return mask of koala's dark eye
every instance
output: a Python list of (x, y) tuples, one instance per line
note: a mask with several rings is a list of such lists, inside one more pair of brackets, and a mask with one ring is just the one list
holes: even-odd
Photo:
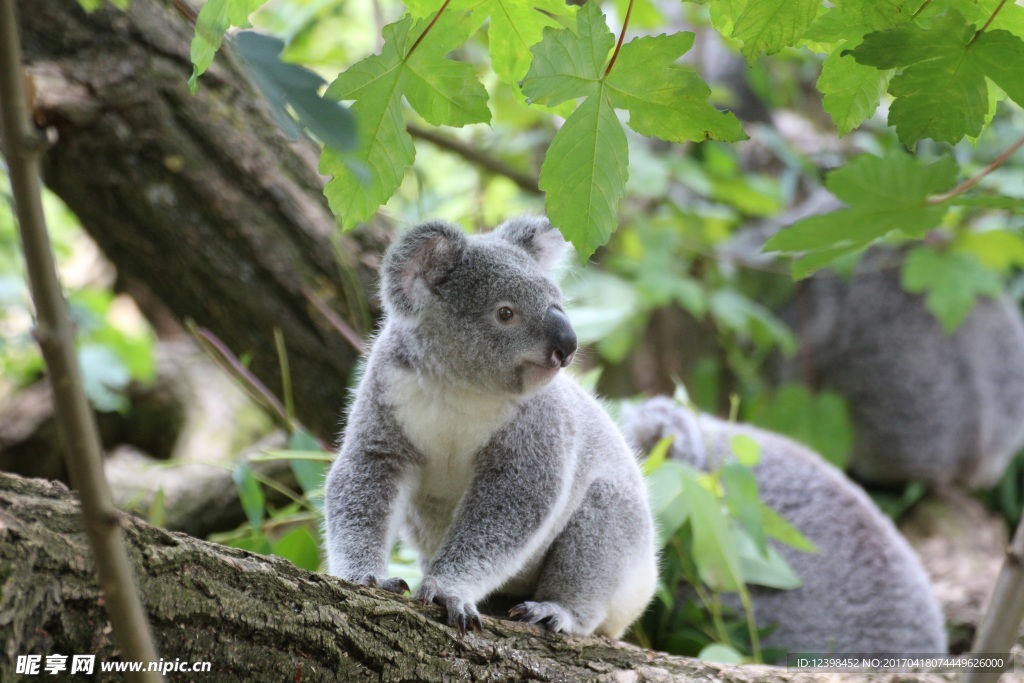
[(514, 316), (514, 312), (509, 306), (503, 306), (498, 309), (497, 314), (498, 319), (503, 322), (508, 322), (512, 320)]

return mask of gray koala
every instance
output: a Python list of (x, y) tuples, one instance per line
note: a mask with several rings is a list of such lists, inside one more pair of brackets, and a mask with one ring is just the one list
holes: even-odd
[(647, 450), (665, 436), (674, 436), (669, 456), (706, 471), (710, 452), (716, 460), (730, 455), (729, 438), (742, 433), (754, 439), (761, 447), (761, 460), (753, 470), (762, 500), (803, 533), (820, 551), (809, 554), (778, 543), (773, 545), (804, 582), (800, 588), (787, 591), (752, 586), (755, 620), (760, 627), (776, 624), (776, 629), (764, 639), (763, 646), (795, 653), (945, 653), (947, 642), (943, 618), (918, 558), (888, 518), (883, 515), (864, 492), (814, 452), (782, 436), (745, 425), (733, 424), (683, 408), (666, 398), (654, 398), (635, 408), (627, 418), (626, 435)]
[(946, 334), (918, 295), (909, 294), (900, 286), (900, 252), (877, 249), (867, 252), (850, 282), (829, 274), (809, 279), (798, 294), (789, 316), (804, 346), (785, 372), (791, 376), (799, 374), (805, 366), (813, 369), (811, 380), (823, 388), (835, 390), (846, 398), (855, 430), (855, 442), (850, 462), (851, 470), (859, 479), (879, 484), (916, 480), (942, 484), (960, 483), (973, 488), (995, 484), (1014, 455), (1024, 444), (1024, 324), (1017, 306), (1004, 297), (979, 299), (969, 316), (953, 334)]
[(549, 275), (567, 245), (544, 218), (526, 217), (509, 221), (490, 234), (470, 236), (446, 222), (425, 223), (402, 235), (386, 254), (382, 267), (383, 326), (374, 342), (350, 412), (340, 452), (326, 479), (325, 530), (330, 573), (348, 580), (400, 592), (408, 588), (401, 579), (382, 579), (396, 534), (419, 553), (425, 577), (417, 597), (446, 606), (449, 623), (461, 631), (482, 629), (476, 603), (493, 593), (524, 599), (509, 614), (565, 633), (619, 636), (642, 612), (655, 590), (657, 572), (652, 519), (638, 462), (618, 429), (597, 401), (560, 370), (571, 363), (577, 339), (562, 306), (562, 292)]

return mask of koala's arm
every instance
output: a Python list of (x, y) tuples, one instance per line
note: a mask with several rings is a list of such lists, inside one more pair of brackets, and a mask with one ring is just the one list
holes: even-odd
[[(374, 585), (383, 577), (395, 532), (395, 522), (401, 497), (401, 480), (412, 456), (412, 449), (387, 409), (376, 402), (359, 398), (349, 418), (342, 447), (327, 477), (325, 488), (325, 522), (327, 551), (330, 574), (355, 582)], [(405, 583), (390, 582), (383, 587), (399, 590)]]
[(440, 548), (430, 562), (420, 594), (424, 600), (433, 599), (448, 605), (450, 619), (464, 607), (470, 615), (475, 615), (475, 603), (514, 575), (537, 549), (547, 533), (547, 527), (564, 507), (569, 494), (575, 461), (570, 445), (571, 437), (555, 426), (547, 432), (530, 419), (522, 419), (508, 426), (496, 435), (478, 455), (474, 476)]

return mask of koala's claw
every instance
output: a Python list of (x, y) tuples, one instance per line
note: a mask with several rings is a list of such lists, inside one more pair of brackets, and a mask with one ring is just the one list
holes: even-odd
[(509, 610), (509, 617), (525, 622), (539, 625), (550, 631), (570, 632), (575, 621), (572, 615), (567, 609), (556, 603), (550, 602), (537, 602), (527, 601), (515, 606)]
[(379, 588), (399, 594), (410, 593), (410, 588), (405, 580), (396, 577), (383, 580), (379, 582), (377, 578), (372, 574), (366, 574), (360, 579), (359, 583), (370, 587)]
[(447, 621), (448, 625), (457, 628), (460, 637), (464, 637), (468, 629), (482, 633), (482, 621), (474, 603), (461, 597), (454, 592), (447, 592), (434, 577), (425, 577), (416, 596), (425, 605), (433, 602), (445, 607), (448, 617)]

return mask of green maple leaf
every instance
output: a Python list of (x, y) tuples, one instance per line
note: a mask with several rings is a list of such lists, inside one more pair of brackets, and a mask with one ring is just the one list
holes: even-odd
[(821, 6), (820, 0), (749, 0), (737, 18), (731, 32), (731, 37), (743, 42), (741, 52), (749, 62), (753, 62), (762, 52), (768, 55), (776, 53), (785, 47), (794, 45), (798, 42), (814, 21)]
[(628, 147), (624, 132), (607, 97), (599, 93), (584, 102), (567, 120), (552, 142), (541, 170), (539, 186), (547, 195), (546, 207), (549, 219), (564, 232), (582, 258), (586, 258), (607, 241), (617, 225), (618, 202), (623, 194), (628, 174)]
[(883, 158), (867, 155), (860, 156), (848, 165), (829, 174), (825, 186), (848, 206), (830, 213), (813, 216), (799, 221), (777, 233), (765, 244), (764, 251), (809, 252), (808, 256), (794, 263), (794, 275), (801, 277), (843, 255), (861, 250), (891, 231), (899, 231), (910, 237), (920, 237), (940, 224), (948, 205), (929, 203), (929, 197), (950, 189), (955, 182), (958, 170), (956, 163), (949, 156), (929, 164), (903, 152), (894, 152)]
[(917, 247), (909, 253), (901, 274), (902, 287), (910, 293), (925, 294), (925, 305), (939, 321), (946, 333), (951, 333), (961, 324), (970, 312), (978, 296), (998, 296), (1001, 291), (1000, 281), (996, 273), (986, 267), (971, 254), (955, 252), (941, 252), (925, 247)]
[(630, 111), (629, 126), (640, 134), (674, 142), (697, 141), (708, 139), (731, 141), (747, 139), (740, 123), (731, 113), (720, 111), (706, 102), (711, 90), (695, 73), (671, 66), (675, 61), (692, 47), (694, 37), (692, 33), (677, 34), (638, 38), (623, 46), (613, 69), (606, 80), (612, 103), (615, 107)]
[(412, 107), (431, 124), (457, 126), (488, 121), (487, 95), (470, 65), (446, 60), (443, 56), (468, 36), (473, 27), (466, 20), (465, 14), (451, 12), (441, 16), (431, 30), (430, 36), (417, 42), (428, 28), (428, 18), (416, 22), (409, 16), (383, 29), (385, 42), (381, 53), (362, 60), (338, 76), (325, 95), (334, 99), (355, 101), (350, 110), (357, 122), (357, 146), (353, 153), (343, 155), (327, 147), (322, 153), (319, 172), (333, 176), (324, 189), (332, 210), (341, 219), (344, 230), (368, 219), (394, 193), (415, 157), (415, 149), (406, 128), (400, 102), (404, 94)]
[(198, 87), (197, 78), (208, 69), (212, 62), (215, 54), (220, 47), (227, 30), (232, 26), (245, 28), (250, 26), (248, 18), (254, 11), (264, 4), (267, 0), (210, 0), (202, 8), (197, 17), (193, 39), (190, 48), (190, 59), (194, 66), (192, 75), (188, 82), (189, 87), (194, 95)]
[(577, 13), (577, 29), (545, 29), (542, 41), (532, 48), (534, 59), (521, 87), (532, 102), (553, 106), (572, 99), (586, 98), (556, 134), (541, 170), (540, 186), (545, 192), (548, 217), (574, 245), (584, 260), (609, 238), (617, 224), (617, 205), (624, 192), (628, 165), (628, 147), (622, 126), (615, 114), (615, 107), (630, 112), (630, 126), (640, 133), (674, 141), (714, 139), (735, 140), (745, 137), (739, 122), (729, 113), (720, 112), (705, 102), (710, 89), (695, 75), (672, 65), (692, 44), (692, 34), (681, 34), (636, 39), (623, 46), (609, 67), (609, 55), (615, 42), (597, 3), (587, 3)]
[(533, 0), (528, 3), (521, 0), (485, 0), (476, 11), (489, 17), (488, 40), (491, 63), (496, 74), (507, 83), (517, 83), (527, 74), (532, 58), (530, 48), (542, 39), (543, 30), (547, 27), (561, 27), (553, 16), (571, 16), (575, 8), (559, 0)]
[(892, 71), (885, 71), (860, 64), (851, 56), (842, 54), (841, 49), (837, 48), (823, 62), (821, 74), (817, 83), (817, 88), (823, 95), (823, 107), (832, 119), (841, 137), (857, 127), (877, 110), (881, 97), (885, 93)]
[(889, 113), (889, 121), (904, 144), (912, 145), (925, 137), (954, 144), (965, 136), (978, 137), (990, 108), (987, 78), (992, 80), (1017, 104), (1024, 106), (1024, 40), (1005, 30), (989, 30), (976, 36), (976, 29), (953, 9), (934, 20), (928, 28), (910, 22), (888, 30), (868, 34), (861, 45), (850, 52), (859, 63), (882, 69), (902, 69), (891, 82), (889, 91), (895, 98)]
[(904, 0), (839, 0), (835, 4), (852, 23), (865, 27), (869, 31), (874, 31), (886, 29), (910, 17), (904, 13)]

